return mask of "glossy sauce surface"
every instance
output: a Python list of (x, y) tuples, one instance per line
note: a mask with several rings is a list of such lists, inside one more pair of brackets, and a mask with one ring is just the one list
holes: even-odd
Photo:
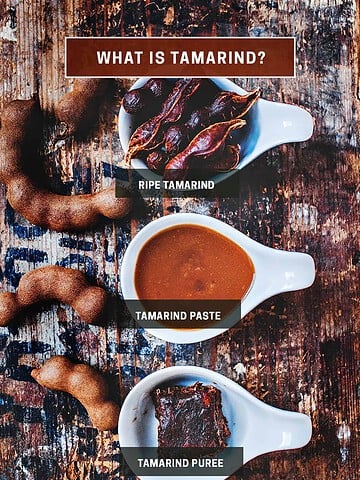
[(135, 288), (140, 299), (205, 300), (238, 300), (243, 298), (251, 285), (254, 274), (254, 266), (247, 253), (233, 241), (211, 229), (201, 226), (185, 224), (168, 228), (155, 235), (147, 241), (140, 251), (135, 270)]

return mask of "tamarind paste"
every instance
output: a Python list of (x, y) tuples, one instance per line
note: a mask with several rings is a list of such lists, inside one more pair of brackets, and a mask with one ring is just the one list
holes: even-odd
[(185, 224), (171, 227), (160, 232), (149, 239), (142, 248), (139, 254), (135, 270), (135, 287), (139, 298), (145, 300), (241, 300), (250, 288), (254, 274), (254, 266), (247, 253), (233, 241), (213, 230), (203, 226)]

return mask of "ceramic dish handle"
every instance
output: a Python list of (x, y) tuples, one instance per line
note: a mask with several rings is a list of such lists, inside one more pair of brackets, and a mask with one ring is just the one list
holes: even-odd
[(263, 101), (262, 109), (259, 113), (259, 123), (271, 125), (271, 129), (267, 130), (263, 129), (260, 134), (257, 144), (256, 149), (260, 148), (262, 152), (284, 143), (297, 142), (305, 141), (310, 138), (313, 132), (313, 118), (307, 111), (302, 108), (292, 105)]
[(276, 255), (274, 255), (272, 269), (272, 273), (276, 279), (276, 280), (273, 284), (277, 294), (278, 293), (298, 290), (311, 286), (315, 278), (315, 266), (313, 258), (309, 255), (304, 253), (294, 252), (278, 251)]
[(267, 417), (267, 421), (265, 421), (264, 428), (266, 432), (264, 438), (262, 454), (271, 451), (275, 451), (300, 448), (304, 446), (310, 441), (312, 434), (312, 426), (310, 418), (305, 414), (294, 412), (287, 412), (280, 410), (274, 408), (272, 414)]
[[(263, 301), (273, 296), (281, 293), (303, 289), (311, 286), (315, 278), (315, 266), (313, 258), (308, 254), (296, 252), (288, 252), (280, 250), (277, 251), (272, 249), (271, 255), (269, 255), (268, 247), (263, 247), (262, 255), (258, 257), (257, 261), (260, 273), (256, 278), (252, 293), (245, 298), (241, 305), (242, 317)], [(257, 269), (255, 264), (255, 271)]]

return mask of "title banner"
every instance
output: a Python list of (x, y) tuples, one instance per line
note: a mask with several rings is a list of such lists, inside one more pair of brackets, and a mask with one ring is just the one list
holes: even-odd
[(254, 38), (244, 37), (240, 38), (226, 37), (196, 38), (192, 37), (120, 37), (91, 37), (81, 38), (67, 37), (66, 42), (66, 77), (139, 77), (143, 76), (162, 77), (295, 77), (295, 39), (291, 37), (271, 38)]

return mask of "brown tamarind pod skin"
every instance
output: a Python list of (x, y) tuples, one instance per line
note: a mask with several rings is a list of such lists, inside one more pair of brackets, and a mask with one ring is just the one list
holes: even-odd
[(74, 81), (73, 90), (63, 96), (61, 100), (55, 105), (54, 112), (58, 120), (66, 125), (66, 135), (85, 134), (96, 122), (98, 115), (100, 106), (103, 98), (111, 84), (111, 79), (95, 78), (79, 78)]
[(77, 313), (83, 321), (89, 324), (101, 325), (105, 323), (106, 308), (108, 300), (108, 296), (105, 290), (100, 287), (91, 285), (83, 272), (58, 266), (45, 266), (26, 273), (21, 279), (16, 293), (6, 292), (0, 294), (0, 327), (8, 326), (15, 322), (18, 315), (25, 309), (29, 307), (45, 301), (58, 301), (70, 305)]
[(97, 193), (65, 196), (53, 193), (37, 184), (28, 174), (29, 163), (29, 149), (41, 130), (41, 113), (37, 100), (33, 98), (29, 100), (17, 100), (8, 104), (3, 111), (1, 119), (0, 142), (0, 181), (7, 185), (7, 197), (11, 206), (33, 224), (56, 231), (80, 231), (92, 227), (105, 217), (113, 220), (123, 218), (130, 212), (133, 203), (131, 198), (125, 195), (120, 198), (115, 198), (115, 187), (110, 187)]
[(100, 431), (113, 430), (117, 427), (120, 410), (119, 406), (109, 398), (109, 391), (107, 383), (103, 375), (93, 368), (84, 364), (75, 364), (66, 357), (62, 356), (54, 356), (45, 362), (41, 368), (32, 370), (31, 376), (41, 385), (52, 390), (62, 391), (70, 394), (83, 404), (88, 413), (93, 425)]

